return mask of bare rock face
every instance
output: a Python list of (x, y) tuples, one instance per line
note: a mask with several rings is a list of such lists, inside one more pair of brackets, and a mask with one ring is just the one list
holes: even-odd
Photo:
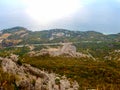
[(89, 55), (81, 53), (76, 51), (76, 47), (72, 45), (70, 44), (72, 43), (64, 43), (62, 48), (54, 48), (42, 49), (41, 51), (37, 52), (33, 52), (33, 51), (28, 54), (31, 56), (36, 56), (49, 54), (51, 56), (60, 56), (61, 55), (69, 57), (89, 57)]
[(18, 55), (12, 54), (10, 55), (10, 59), (11, 59), (15, 62), (19, 61), (18, 60)]
[[(65, 76), (61, 77), (60, 78), (57, 74), (53, 73), (49, 73), (45, 71), (41, 71), (40, 69), (30, 66), (32, 65), (27, 64), (19, 65), (17, 62), (18, 59), (17, 56), (13, 55), (12, 56), (12, 58), (0, 58), (1, 62), (2, 61), (1, 65), (3, 69), (3, 71), (13, 74), (18, 78), (15, 80), (16, 84), (20, 89), (21, 90), (78, 90), (79, 86), (77, 82), (76, 81), (72, 82), (69, 81)], [(14, 56), (14, 59), (13, 57)]]

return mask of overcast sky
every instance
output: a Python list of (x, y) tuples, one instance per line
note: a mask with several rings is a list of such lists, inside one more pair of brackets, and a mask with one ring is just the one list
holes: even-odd
[[(35, 20), (34, 17), (39, 17), (35, 15), (29, 15), (30, 13), (34, 13), (34, 11), (35, 7), (32, 12), (31, 7), (30, 8), (28, 3), (27, 5), (23, 0), (0, 0), (0, 30), (7, 28), (10, 28), (16, 26), (22, 26), (27, 28), (31, 30), (44, 30), (48, 29), (61, 28), (73, 30), (85, 31), (92, 30), (104, 33), (120, 33), (120, 0), (78, 0), (81, 1), (77, 4), (79, 7), (73, 11), (70, 12), (70, 14), (68, 13), (62, 12), (65, 8), (69, 7), (68, 9), (70, 8), (70, 5), (69, 4), (65, 4), (65, 7), (64, 5), (63, 9), (59, 9), (60, 10), (56, 11), (57, 9), (58, 8), (54, 7), (51, 8), (50, 7), (49, 4), (46, 0), (46, 6), (44, 2), (43, 6), (44, 4), (43, 9), (39, 9), (41, 8), (39, 5), (33, 5), (34, 8), (35, 6), (38, 8), (36, 11), (39, 12), (38, 15), (41, 15), (41, 13), (45, 13), (42, 15), (45, 16), (44, 14), (48, 14), (47, 17), (48, 17), (46, 21), (51, 21), (48, 23), (44, 23), (44, 24)], [(56, 13), (58, 13), (58, 11), (62, 11), (59, 13), (63, 13), (59, 19), (55, 19), (58, 18)], [(37, 1), (37, 4), (42, 3), (42, 0), (40, 0), (41, 2), (38, 1), (39, 0), (35, 0), (33, 1)], [(62, 7), (64, 2), (61, 1), (60, 6)], [(29, 14), (28, 13), (26, 10), (27, 9), (31, 10)], [(48, 0), (52, 3), (54, 3), (53, 0)], [(51, 13), (49, 13), (47, 12), (50, 10), (47, 10), (50, 8)], [(52, 8), (57, 8), (53, 11), (54, 12), (52, 12)], [(39, 21), (42, 19), (44, 20), (46, 18), (42, 18), (41, 17)], [(73, 5), (71, 5), (72, 8), (76, 7)], [(53, 16), (55, 17), (49, 17), (49, 15)], [(49, 8), (45, 9), (44, 8), (46, 7), (49, 7)], [(64, 13), (67, 15), (65, 16), (63, 16)], [(69, 1), (69, 0), (65, 1), (69, 3)], [(72, 2), (72, 0), (71, 0), (71, 4)], [(52, 6), (54, 5), (52, 4), (51, 4)], [(43, 12), (46, 11), (46, 13)], [(35, 14), (38, 14), (36, 13), (35, 11)], [(41, 10), (43, 11), (38, 11)], [(53, 21), (51, 20), (54, 19)], [(30, 1), (32, 0), (28, 0)], [(33, 4), (35, 4), (34, 2)], [(39, 4), (41, 5), (43, 4)], [(73, 9), (69, 9), (71, 10)]]

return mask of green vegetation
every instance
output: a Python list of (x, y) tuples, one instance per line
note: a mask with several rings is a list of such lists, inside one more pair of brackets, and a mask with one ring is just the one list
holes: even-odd
[(15, 54), (20, 56), (21, 57), (27, 53), (29, 52), (29, 48), (27, 47), (10, 47), (6, 48), (2, 48), (0, 51), (0, 57), (7, 57), (11, 55), (9, 54)]
[(18, 64), (21, 66), (22, 64), (21, 60), (18, 60), (17, 63)]
[[(82, 32), (78, 31), (72, 31), (61, 29), (56, 29), (41, 31), (31, 32), (24, 28), (20, 27), (14, 27), (16, 28), (6, 29), (1, 32), (4, 32), (0, 35), (2, 38), (2, 34), (8, 33), (12, 34), (12, 35), (5, 39), (4, 38), (1, 45), (4, 44), (4, 40), (8, 41), (13, 39), (17, 40), (21, 40), (22, 41), (16, 44), (22, 44), (20, 45), (32, 44), (52, 43), (67, 42), (76, 42), (73, 44), (77, 47), (77, 51), (80, 52), (93, 56), (96, 59), (94, 60), (91, 58), (82, 58), (62, 57), (51, 57), (48, 55), (39, 56), (33, 57), (28, 56), (27, 54), (30, 50), (26, 47), (9, 47), (3, 48), (1, 47), (0, 53), (0, 57), (8, 57), (11, 53), (19, 55), (20, 57), (17, 63), (22, 66), (22, 63), (28, 63), (35, 67), (46, 70), (46, 71), (53, 72), (57, 73), (61, 75), (65, 75), (73, 80), (77, 80), (80, 86), (80, 90), (84, 90), (86, 88), (99, 88), (99, 90), (119, 90), (120, 88), (120, 52), (113, 52), (116, 50), (120, 50), (120, 34), (117, 34), (105, 35), (101, 33), (93, 31)], [(15, 85), (13, 76), (9, 75), (10, 74), (4, 73), (0, 68), (0, 85), (7, 81), (6, 85), (5, 83), (7, 89), (13, 90), (13, 89)], [(25, 30), (27, 34), (23, 39), (21, 36), (26, 33), (22, 33), (19, 35), (14, 33), (21, 30)], [(33, 51), (38, 51), (42, 49), (43, 48), (48, 48), (45, 46), (36, 46)], [(56, 84), (59, 84), (59, 79), (56, 79)], [(34, 86), (35, 82), (33, 79), (32, 83)], [(55, 38), (51, 41), (50, 39), (51, 37)], [(56, 47), (58, 46), (54, 45), (50, 47)], [(14, 46), (11, 44), (10, 42), (10, 46)], [(5, 47), (5, 45), (2, 46)], [(62, 36), (59, 35), (61, 34)]]
[[(39, 56), (35, 57), (24, 56), (23, 63), (28, 63), (35, 67), (46, 70), (50, 72), (54, 72), (59, 74), (61, 75), (65, 75), (69, 78), (72, 78), (72, 80), (77, 80), (80, 86), (80, 90), (84, 90), (85, 87), (92, 88), (99, 88), (99, 90), (108, 90), (112, 89), (115, 90), (119, 90), (120, 86), (120, 62), (118, 59), (120, 58), (114, 58), (120, 56), (120, 53), (114, 52), (114, 50), (119, 50), (120, 48), (120, 43), (116, 42), (112, 43), (108, 42), (101, 43), (95, 42), (84, 43), (80, 42), (82, 43), (74, 44), (77, 48), (78, 51), (88, 54), (88, 53), (95, 57), (96, 61), (91, 58), (80, 58), (62, 57), (51, 57), (48, 55)], [(112, 60), (110, 60), (107, 58), (104, 57), (108, 56), (112, 58)], [(56, 83), (58, 81), (57, 79)]]
[[(48, 43), (52, 43), (67, 42), (79, 42), (84, 41), (82, 42), (87, 41), (92, 42), (96, 41), (95, 42), (99, 41), (106, 42), (119, 42), (120, 40), (120, 34), (115, 34), (105, 35), (99, 32), (91, 31), (87, 31), (83, 32), (79, 31), (72, 31), (64, 29), (53, 29), (49, 30), (37, 31), (33, 31), (35, 32), (30, 31), (23, 27), (12, 27), (14, 28), (5, 29), (1, 31), (0, 37), (2, 37), (3, 34), (8, 34), (8, 33), (11, 35), (5, 38), (3, 38), (3, 41), (7, 40), (13, 41), (11, 40), (16, 40), (16, 44), (11, 44), (13, 45), (9, 44), (11, 45), (9, 46), (18, 45), (23, 44), (21, 45), (28, 44), (35, 44)], [(5, 42), (3, 42), (3, 43), (3, 47), (7, 47), (8, 46), (4, 45)], [(23, 32), (19, 33), (21, 32), (19, 31), (25, 31)], [(50, 38), (53, 38), (51, 41)], [(18, 41), (20, 42), (17, 42)]]
[(3, 29), (2, 32), (3, 33), (13, 33), (20, 30), (27, 30), (27, 29), (23, 27), (18, 26), (16, 27), (15, 27), (7, 29)]
[[(81, 52), (88, 54), (91, 54), (94, 58), (95, 56), (96, 61), (91, 58), (79, 58), (65, 57), (59, 56), (61, 57), (51, 57), (48, 55), (46, 55), (31, 57), (26, 54), (29, 52), (29, 48), (25, 47), (19, 48), (14, 48), (12, 47), (1, 49), (0, 54), (0, 56), (4, 57), (8, 56), (12, 53), (19, 55), (20, 55), (20, 57), (17, 63), (20, 65), (22, 65), (22, 63), (28, 63), (35, 67), (39, 68), (43, 70), (43, 69), (49, 72), (53, 72), (57, 73), (61, 75), (65, 75), (73, 80), (77, 80), (80, 86), (80, 90), (84, 90), (84, 88), (98, 88), (101, 90), (103, 89), (108, 90), (112, 89), (115, 90), (119, 90), (120, 86), (120, 63), (119, 59), (120, 53), (118, 52), (114, 52), (114, 50), (119, 50), (120, 48), (120, 43), (118, 42), (114, 42), (110, 43), (106, 42), (82, 42), (80, 43), (74, 44), (77, 48), (78, 51)], [(39, 50), (44, 47), (42, 46), (38, 46), (33, 50)], [(56, 79), (56, 83), (59, 84), (59, 80)], [(107, 56), (111, 58), (111, 60), (108, 59), (110, 58), (104, 58)], [(53, 45), (52, 47), (57, 47)], [(34, 79), (32, 83), (34, 84)], [(11, 82), (9, 85), (13, 82), (11, 81), (9, 82)], [(13, 83), (12, 85), (14, 86)], [(2, 72), (1, 73), (2, 75)]]
[(16, 79), (14, 75), (3, 72), (1, 68), (0, 69), (0, 90), (16, 90), (15, 83), (15, 79)]
[(77, 51), (80, 52), (82, 52), (88, 54), (89, 53), (94, 57), (97, 59), (102, 60), (104, 60), (104, 57), (109, 55), (109, 53), (115, 50), (119, 50), (120, 48), (120, 42), (79, 42), (81, 43), (77, 43), (73, 44), (77, 47)]
[(108, 89), (112, 86), (114, 86), (114, 90), (118, 90), (119, 87), (120, 89), (120, 61), (94, 61), (86, 58), (78, 58), (60, 57), (55, 57), (45, 56), (33, 57), (25, 56), (23, 61), (25, 62), (23, 63), (28, 63), (35, 67), (46, 70), (50, 72), (52, 72), (52, 71), (61, 75), (65, 75), (69, 78), (72, 78), (73, 80), (77, 80), (80, 86), (80, 89), (84, 90), (82, 89), (86, 87), (87, 87), (91, 88), (96, 87), (106, 88), (106, 90), (110, 90)]

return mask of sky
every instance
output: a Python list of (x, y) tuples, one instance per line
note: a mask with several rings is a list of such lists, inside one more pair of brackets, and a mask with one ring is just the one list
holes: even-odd
[(0, 0), (0, 30), (17, 26), (21, 26), (29, 29), (30, 30), (36, 31), (41, 30), (45, 30), (58, 28), (81, 31), (96, 31), (101, 32), (106, 34), (119, 33), (120, 33), (120, 0)]

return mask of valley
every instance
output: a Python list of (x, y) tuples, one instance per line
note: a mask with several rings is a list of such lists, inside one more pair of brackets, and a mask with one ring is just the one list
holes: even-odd
[(15, 27), (9, 29), (1, 30), (0, 37), (0, 72), (0, 88), (4, 88), (6, 90), (20, 90), (93, 90), (91, 89), (98, 90), (119, 90), (120, 86), (120, 34), (115, 34), (105, 35), (101, 33), (93, 31), (88, 31), (84, 32), (78, 31), (73, 31), (62, 29), (57, 29), (38, 31), (32, 31), (25, 29), (27, 28), (19, 27)]

